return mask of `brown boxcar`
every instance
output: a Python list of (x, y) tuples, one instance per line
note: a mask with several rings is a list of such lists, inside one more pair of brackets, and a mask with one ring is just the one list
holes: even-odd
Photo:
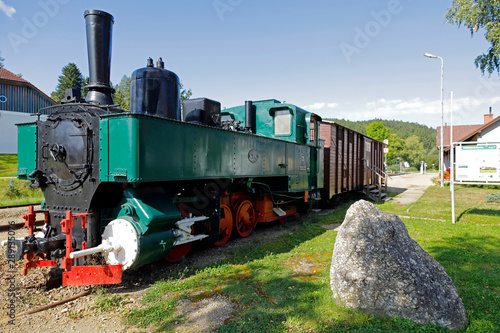
[(384, 170), (383, 157), (383, 143), (368, 137), (365, 135), (333, 122), (323, 121), (320, 124), (320, 139), (324, 140), (324, 188), (323, 197), (329, 200), (337, 194), (353, 191), (360, 190), (375, 183), (377, 175), (375, 171), (380, 173)]

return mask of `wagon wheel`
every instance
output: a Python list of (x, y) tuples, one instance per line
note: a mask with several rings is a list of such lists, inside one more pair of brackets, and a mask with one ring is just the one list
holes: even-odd
[(236, 214), (236, 218), (234, 222), (235, 230), (236, 234), (242, 237), (248, 237), (255, 225), (255, 212), (254, 208), (252, 204), (249, 200), (245, 200), (237, 205)]
[(189, 251), (191, 247), (192, 243), (193, 242), (188, 242), (190, 243), (187, 243), (175, 246), (172, 249), (165, 259), (166, 259), (166, 261), (174, 263), (180, 261)]
[(220, 231), (219, 240), (213, 244), (217, 246), (221, 246), (225, 244), (229, 239), (231, 235), (231, 233), (233, 229), (233, 216), (231, 212), (231, 209), (226, 205), (221, 205), (221, 209), (220, 226)]

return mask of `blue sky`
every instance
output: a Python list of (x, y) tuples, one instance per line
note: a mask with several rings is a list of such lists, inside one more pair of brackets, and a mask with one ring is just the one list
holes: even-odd
[(323, 116), (357, 120), (378, 118), (411, 121), (435, 127), (441, 124), (440, 81), (440, 60), (423, 57), (425, 51), (444, 57), (445, 71), (445, 122), (449, 122), (449, 94), (454, 91), (454, 124), (475, 124), (483, 122), (483, 116), (491, 105), (495, 115), (500, 115), (500, 81), (498, 75), (483, 76), (473, 63), (474, 57), (487, 51), (488, 45), (481, 31), (472, 38), (467, 30), (443, 22), (451, 1), (410, 0), (332, 1), (263, 0), (107, 1), (48, 0), (28, 1), (0, 0), (0, 51), (7, 69), (24, 77), (48, 94), (55, 89), (62, 67), (70, 62), (76, 63), (84, 75), (88, 75), (85, 30), (83, 11), (92, 8), (108, 11), (115, 17), (113, 41), (111, 80), (115, 84), (138, 68), (145, 66), (147, 57), (163, 57), (167, 68), (177, 73), (185, 85), (193, 90), (193, 97), (206, 97), (220, 101), (224, 107), (239, 105), (245, 101), (273, 98), (298, 105)]

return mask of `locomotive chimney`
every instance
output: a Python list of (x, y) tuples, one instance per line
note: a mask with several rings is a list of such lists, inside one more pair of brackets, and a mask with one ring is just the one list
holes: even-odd
[(245, 101), (245, 130), (252, 133), (256, 134), (256, 126), (255, 124), (256, 122), (254, 109), (252, 101)]
[(103, 105), (110, 105), (114, 104), (112, 97), (113, 89), (110, 84), (111, 40), (112, 42), (112, 28), (114, 21), (113, 16), (103, 11), (91, 9), (84, 12), (84, 17), (86, 21), (87, 41), (89, 65), (89, 78), (88, 93), (86, 98), (86, 102)]

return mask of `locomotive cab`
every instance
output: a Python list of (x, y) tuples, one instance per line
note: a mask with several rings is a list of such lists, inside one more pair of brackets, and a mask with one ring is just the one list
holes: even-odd
[[(253, 101), (253, 114), (249, 114), (255, 118), (255, 130), (252, 132), (257, 135), (300, 144), (316, 145), (318, 138), (313, 136), (318, 134), (314, 129), (317, 125), (316, 121), (321, 121), (321, 117), (292, 104), (283, 103), (275, 99)], [(235, 122), (243, 123), (249, 115), (245, 105), (225, 109), (221, 114), (223, 122), (228, 120)]]

